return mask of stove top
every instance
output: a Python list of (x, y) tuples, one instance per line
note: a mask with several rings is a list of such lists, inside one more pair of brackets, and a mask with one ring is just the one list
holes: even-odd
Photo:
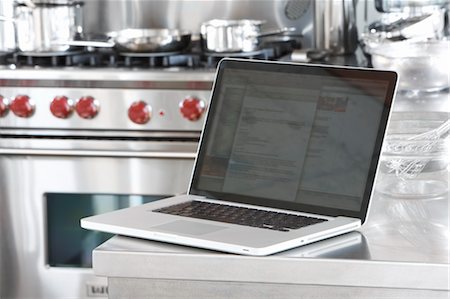
[(127, 68), (141, 68), (145, 69), (154, 68), (182, 67), (192, 69), (207, 68), (215, 68), (218, 62), (224, 57), (243, 58), (267, 60), (277, 60), (283, 56), (291, 52), (296, 45), (294, 41), (286, 41), (282, 42), (271, 43), (256, 51), (248, 52), (218, 53), (211, 53), (202, 51), (199, 45), (194, 43), (192, 47), (185, 51), (179, 52), (140, 53), (122, 52), (112, 49), (81, 47), (75, 47), (68, 51), (60, 52), (26, 52), (4, 53), (0, 56), (0, 65), (13, 65), (17, 67), (28, 67), (32, 66), (49, 67), (71, 67), (94, 68), (110, 67), (118, 68), (122, 67)]
[(155, 69), (129, 68), (116, 69), (108, 67), (24, 67), (13, 68), (0, 68), (0, 136), (18, 135), (23, 136), (81, 136), (128, 137), (133, 138), (143, 136), (155, 138), (176, 139), (199, 136), (209, 104), (210, 93), (214, 76), (212, 69), (197, 69), (172, 67)]
[[(275, 46), (248, 53), (205, 53), (193, 48), (186, 52), (150, 53), (121, 53), (105, 49), (95, 49), (79, 48), (72, 51), (60, 53), (0, 53), (0, 95), (0, 134), (40, 135), (80, 135), (131, 136), (142, 134), (167, 138), (184, 137), (188, 134), (200, 134), (208, 107), (217, 63), (224, 57), (287, 61), (292, 61), (292, 43), (279, 43)], [(329, 57), (320, 63), (355, 65), (355, 61), (346, 60), (354, 57)]]

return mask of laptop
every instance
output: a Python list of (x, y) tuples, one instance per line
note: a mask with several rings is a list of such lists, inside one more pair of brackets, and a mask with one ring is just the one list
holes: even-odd
[(356, 230), (365, 222), (368, 211), (381, 149), (397, 84), (396, 72), (371, 69), (229, 58), (222, 60), (218, 66), (209, 106), (190, 183), (187, 194), (172, 197), (133, 207), (81, 219), (81, 226), (87, 229), (238, 254), (261, 256), (268, 255)]

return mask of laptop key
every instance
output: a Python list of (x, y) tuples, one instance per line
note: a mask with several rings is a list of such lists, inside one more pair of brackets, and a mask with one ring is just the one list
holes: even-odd
[(154, 210), (154, 212), (176, 215), (200, 219), (216, 221), (241, 225), (268, 229), (286, 232), (292, 229), (298, 229), (307, 226), (326, 221), (325, 219), (320, 219), (316, 218), (284, 213), (261, 210), (253, 208), (237, 207), (223, 204), (219, 204), (197, 201), (191, 201)]

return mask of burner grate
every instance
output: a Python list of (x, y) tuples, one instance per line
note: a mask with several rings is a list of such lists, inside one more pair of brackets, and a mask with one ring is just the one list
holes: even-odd
[(49, 67), (68, 66), (72, 66), (75, 58), (79, 55), (83, 53), (82, 49), (77, 51), (57, 52), (22, 52), (14, 53), (13, 58), (13, 63), (19, 66), (44, 66)]
[(147, 69), (158, 68), (179, 67), (192, 69), (199, 68), (215, 68), (220, 60), (225, 57), (257, 59), (266, 60), (276, 60), (290, 52), (293, 48), (291, 43), (278, 43), (268, 45), (260, 50), (249, 52), (215, 53), (202, 51), (199, 45), (193, 46), (185, 52), (140, 53), (118, 52), (113, 49), (100, 48), (80, 47), (67, 51), (59, 52), (32, 52), (0, 53), (0, 64), (4, 65), (13, 64), (19, 66), (68, 67), (72, 66), (85, 68), (104, 67), (121, 68), (142, 68)]
[(4, 65), (13, 64), (13, 59), (14, 53), (10, 52), (0, 52), (0, 65)]
[(166, 52), (162, 53), (120, 53), (119, 55), (123, 60), (123, 65), (126, 67), (147, 67), (151, 68), (181, 66), (182, 67), (194, 68), (200, 66), (200, 55), (191, 52), (187, 53), (179, 52)]

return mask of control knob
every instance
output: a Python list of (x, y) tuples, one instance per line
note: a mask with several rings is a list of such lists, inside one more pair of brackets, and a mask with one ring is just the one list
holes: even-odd
[(148, 122), (150, 120), (151, 116), (151, 107), (145, 102), (141, 100), (132, 103), (128, 110), (128, 116), (130, 120), (137, 124), (144, 124)]
[(14, 98), (15, 99), (11, 102), (10, 107), (11, 110), (16, 116), (26, 118), (31, 117), (35, 110), (35, 107), (31, 100), (29, 96), (25, 95), (19, 95)]
[(85, 119), (89, 119), (93, 118), (98, 114), (99, 110), (99, 105), (98, 101), (91, 96), (85, 96), (80, 98), (77, 102), (75, 106), (76, 111), (79, 116)]
[(7, 98), (4, 98), (1, 94), (0, 96), (0, 117), (2, 117), (6, 115), (8, 111), (9, 106), (9, 102)]
[(199, 119), (202, 115), (205, 110), (205, 106), (206, 106), (204, 102), (195, 97), (188, 97), (179, 103), (179, 108), (181, 113), (183, 117), (191, 121), (194, 121)]
[(68, 99), (66, 96), (56, 96), (53, 100), (50, 105), (50, 110), (51, 112), (55, 117), (64, 119), (68, 118), (71, 114), (73, 110), (73, 105), (72, 100)]

